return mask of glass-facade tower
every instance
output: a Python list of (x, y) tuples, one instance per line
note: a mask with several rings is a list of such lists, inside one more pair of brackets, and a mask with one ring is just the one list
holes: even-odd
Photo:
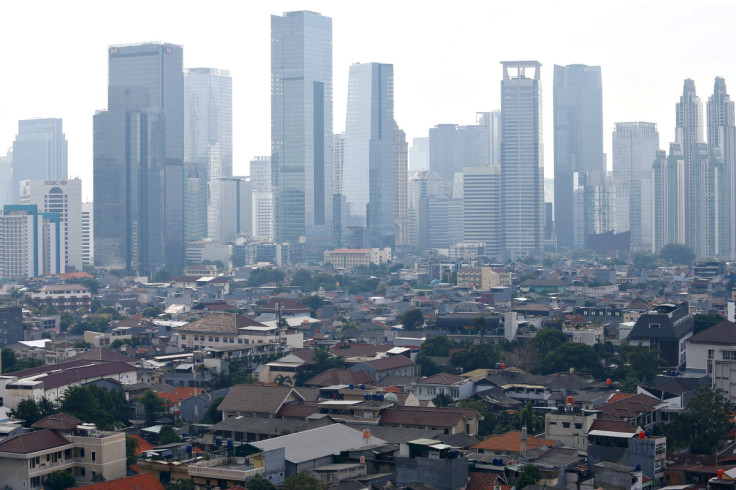
[(21, 181), (34, 179), (53, 180), (67, 179), (68, 175), (67, 141), (63, 132), (62, 119), (54, 118), (22, 120), (18, 121), (18, 133), (13, 144), (13, 156), (12, 165), (13, 175), (12, 194), (14, 203), (19, 203), (19, 185)]
[(575, 65), (554, 66), (554, 90), (553, 94), (554, 126), (554, 212), (558, 246), (570, 248), (581, 248), (585, 246), (586, 235), (594, 231), (574, 225), (576, 220), (583, 221), (583, 216), (578, 216), (575, 212), (578, 207), (573, 204), (573, 177), (575, 172), (588, 173), (585, 179), (588, 185), (602, 185), (606, 172), (603, 151), (602, 110), (602, 87), (600, 66)]
[(350, 69), (344, 151), (344, 161), (342, 189), (348, 206), (351, 225), (366, 226), (370, 245), (376, 247), (393, 242), (394, 230), (394, 132), (396, 125), (394, 120), (393, 77), (393, 65), (376, 63), (353, 64)]
[(304, 238), (309, 246), (326, 248), (330, 246), (333, 232), (332, 219), (333, 198), (332, 181), (332, 19), (313, 12), (299, 11), (271, 17), (271, 126), (272, 176), (274, 199), (274, 233), (277, 241), (295, 243)]
[(163, 135), (163, 148), (165, 157), (163, 201), (164, 205), (165, 224), (156, 232), (164, 234), (165, 250), (164, 262), (161, 266), (173, 270), (183, 267), (184, 215), (184, 171), (183, 167), (184, 147), (184, 105), (183, 48), (177, 45), (164, 43), (143, 43), (145, 44), (112, 46), (109, 50), (109, 87), (141, 87), (148, 91), (150, 99), (149, 113), (161, 114), (164, 128)]

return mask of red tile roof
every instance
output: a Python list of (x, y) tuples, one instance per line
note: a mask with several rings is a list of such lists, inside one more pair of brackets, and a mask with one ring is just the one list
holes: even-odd
[(86, 490), (165, 490), (163, 484), (157, 479), (155, 474), (150, 473), (132, 476), (104, 482), (96, 483), (74, 488), (82, 488)]
[[(478, 449), (494, 451), (520, 452), (521, 448), (521, 431), (510, 431), (503, 434), (491, 436), (477, 444), (471, 447), (471, 449)], [(527, 438), (527, 448), (532, 449), (544, 447), (554, 447), (559, 441), (543, 439), (528, 435)]]
[(659, 399), (653, 397), (645, 394), (638, 394), (615, 401), (607, 403), (599, 408), (604, 415), (610, 417), (624, 419), (633, 418), (645, 413), (649, 413), (655, 411), (658, 405), (662, 403)]
[(54, 431), (47, 429), (37, 431), (31, 432), (19, 435), (6, 440), (0, 444), (0, 452), (27, 454), (73, 444)]
[(394, 369), (401, 367), (410, 366), (414, 365), (414, 362), (410, 359), (402, 355), (398, 355), (364, 362), (378, 371)]
[(138, 442), (138, 447), (135, 452), (136, 456), (140, 455), (149, 450), (153, 449), (155, 446), (142, 438), (140, 435), (135, 434), (130, 436)]

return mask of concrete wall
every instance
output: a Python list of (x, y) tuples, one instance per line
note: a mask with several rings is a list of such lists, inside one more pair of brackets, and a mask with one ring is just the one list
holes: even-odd
[(414, 482), (420, 482), (437, 489), (446, 490), (453, 490), (465, 487), (468, 476), (468, 462), (467, 458), (442, 459), (397, 457), (395, 461), (396, 469), (396, 485), (402, 485)]

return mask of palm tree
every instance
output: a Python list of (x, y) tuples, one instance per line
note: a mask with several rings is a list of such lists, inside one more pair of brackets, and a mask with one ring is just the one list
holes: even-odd
[(279, 374), (274, 378), (274, 382), (279, 386), (292, 386), (292, 380), (289, 376), (285, 376), (281, 374)]

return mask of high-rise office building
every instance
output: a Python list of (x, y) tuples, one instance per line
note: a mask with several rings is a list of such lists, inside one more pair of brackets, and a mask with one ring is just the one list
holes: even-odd
[(211, 68), (189, 68), (184, 71), (184, 161), (206, 163), (208, 178), (213, 179), (232, 176), (233, 157), (232, 152), (232, 80), (229, 71)]
[(652, 168), (659, 150), (659, 134), (655, 123), (641, 122), (616, 122), (612, 138), (612, 169), (615, 192), (615, 229), (617, 233), (631, 231), (631, 247), (633, 251), (653, 252), (654, 248), (654, 225), (652, 185)]
[(102, 266), (133, 271), (137, 273), (151, 273), (165, 266), (165, 185), (166, 169), (164, 141), (165, 135), (164, 118), (159, 112), (151, 112), (150, 90), (142, 87), (109, 87), (108, 111), (99, 111), (93, 118), (94, 133), (93, 144), (95, 257)]
[(698, 145), (704, 142), (704, 120), (702, 102), (696, 94), (694, 80), (686, 79), (684, 83), (682, 96), (676, 106), (676, 115), (675, 142), (681, 146), (683, 154), (685, 168), (684, 181), (684, 193), (682, 197), (684, 201), (684, 230), (678, 233), (683, 239), (685, 244), (689, 246), (700, 256), (704, 251), (702, 227), (703, 223), (697, 219), (702, 213), (702, 208), (704, 196), (699, 193), (703, 176), (699, 162), (701, 156)]
[(57, 213), (60, 219), (61, 236), (63, 243), (65, 269), (69, 270), (72, 268), (82, 272), (84, 264), (82, 254), (82, 183), (81, 179), (57, 180), (34, 180), (25, 180), (20, 183), (20, 205), (35, 205), (40, 213)]
[(94, 266), (94, 234), (93, 203), (82, 203), (82, 218), (81, 222), (82, 226), (82, 261), (84, 266)]
[(490, 165), (495, 166), (500, 166), (501, 160), (501, 111), (494, 111), (489, 113), (488, 119), (490, 143), (489, 146), (489, 151)]
[(456, 173), (462, 173), (465, 166), (487, 166), (491, 164), (491, 138), (492, 122), (498, 120), (491, 117), (491, 113), (479, 111), (476, 115), (476, 125), (440, 124), (429, 130), (429, 168), (444, 178), (451, 181)]
[[(186, 198), (184, 202), (184, 233), (186, 242), (199, 240), (207, 236), (207, 184), (209, 180), (232, 176), (232, 80), (229, 71), (212, 68), (191, 68), (184, 70), (184, 117), (183, 121), (184, 139), (184, 181)], [(219, 208), (210, 212), (219, 213)]]
[(500, 258), (503, 254), (503, 248), (501, 212), (501, 171), (499, 166), (489, 166), (487, 167), (465, 167), (463, 177), (463, 241), (467, 243), (484, 243), (487, 256)]
[(13, 144), (13, 203), (19, 203), (19, 183), (24, 180), (35, 179), (44, 179), (59, 180), (68, 178), (68, 148), (62, 125), (62, 119), (54, 118), (41, 119), (19, 120), (18, 125), (18, 133)]
[(257, 238), (269, 241), (273, 239), (273, 198), (271, 182), (271, 161), (269, 156), (259, 156), (250, 161), (250, 180), (252, 188), (252, 204), (251, 208), (252, 216), (252, 235)]
[(49, 274), (57, 274), (65, 272), (64, 259), (64, 243), (60, 217), (55, 213), (40, 213), (36, 205), (5, 205), (0, 216), (0, 277), (6, 280), (11, 279), (24, 279)]
[(333, 207), (332, 170), (332, 19), (313, 12), (299, 11), (271, 17), (271, 148), (274, 201), (274, 229), (276, 240), (280, 242), (298, 243), (303, 237), (309, 253), (316, 257), (321, 255), (322, 249), (330, 247), (333, 233), (332, 212)]
[(150, 99), (149, 112), (161, 114), (163, 127), (164, 181), (163, 195), (165, 222), (158, 232), (164, 234), (165, 252), (163, 266), (173, 270), (183, 267), (184, 213), (184, 102), (183, 47), (166, 43), (144, 43), (146, 44), (112, 46), (109, 50), (109, 78), (108, 83), (110, 87), (140, 87), (148, 90)]
[(418, 137), (412, 139), (412, 145), (409, 149), (409, 171), (412, 172), (429, 170), (429, 137)]
[(553, 101), (554, 116), (554, 201), (555, 225), (558, 235), (558, 246), (570, 248), (584, 248), (587, 235), (593, 233), (592, 229), (579, 228), (574, 225), (576, 220), (586, 222), (581, 216), (575, 216), (579, 208), (573, 204), (573, 174), (577, 172), (589, 174), (584, 178), (588, 185), (602, 185), (606, 172), (603, 151), (602, 112), (602, 88), (600, 67), (575, 64), (566, 66), (555, 65)]
[(12, 147), (5, 156), (0, 156), (0, 206), (12, 203), (14, 198), (13, 181), (13, 171), (12, 166), (13, 158)]
[(410, 244), (409, 239), (409, 230), (408, 191), (408, 145), (405, 132), (396, 126), (395, 130), (394, 139), (394, 204), (395, 230), (395, 244), (401, 246)]
[(208, 228), (208, 238), (217, 242), (224, 242), (232, 240), (239, 236), (248, 236), (252, 234), (252, 189), (250, 180), (244, 177), (224, 177), (219, 179), (214, 179), (209, 182), (209, 192), (210, 200), (218, 202), (219, 206), (209, 205)]
[[(502, 109), (501, 171), (502, 181), (502, 217), (504, 226), (505, 252), (508, 257), (516, 258), (528, 255), (540, 256), (542, 247), (544, 219), (542, 114), (541, 63), (534, 61), (503, 61), (503, 79), (501, 83)], [(531, 70), (531, 76), (526, 75)]]
[(719, 256), (731, 260), (736, 259), (736, 226), (733, 222), (736, 217), (736, 123), (734, 117), (734, 103), (727, 92), (725, 80), (716, 76), (713, 95), (707, 101), (707, 115), (708, 143), (711, 152), (720, 156), (723, 164), (723, 185), (726, 191), (721, 197), (723, 217), (723, 226)]
[(428, 198), (445, 198), (450, 196), (449, 187), (447, 181), (441, 178), (436, 172), (427, 170), (423, 171), (415, 172), (409, 177), (408, 195), (409, 241), (411, 245), (418, 245), (426, 247), (428, 242), (426, 219), (426, 203)]
[(684, 242), (685, 198), (684, 200), (686, 167), (681, 145), (676, 143), (670, 143), (669, 153), (662, 151), (657, 151), (654, 163), (652, 168), (654, 212), (654, 227), (653, 232), (654, 250), (658, 251), (666, 244)]
[(368, 63), (351, 65), (350, 69), (344, 151), (345, 151), (342, 189), (349, 209), (351, 225), (366, 226), (370, 246), (377, 247), (392, 243), (394, 238), (394, 141), (395, 131), (393, 89), (393, 66), (388, 64)]

